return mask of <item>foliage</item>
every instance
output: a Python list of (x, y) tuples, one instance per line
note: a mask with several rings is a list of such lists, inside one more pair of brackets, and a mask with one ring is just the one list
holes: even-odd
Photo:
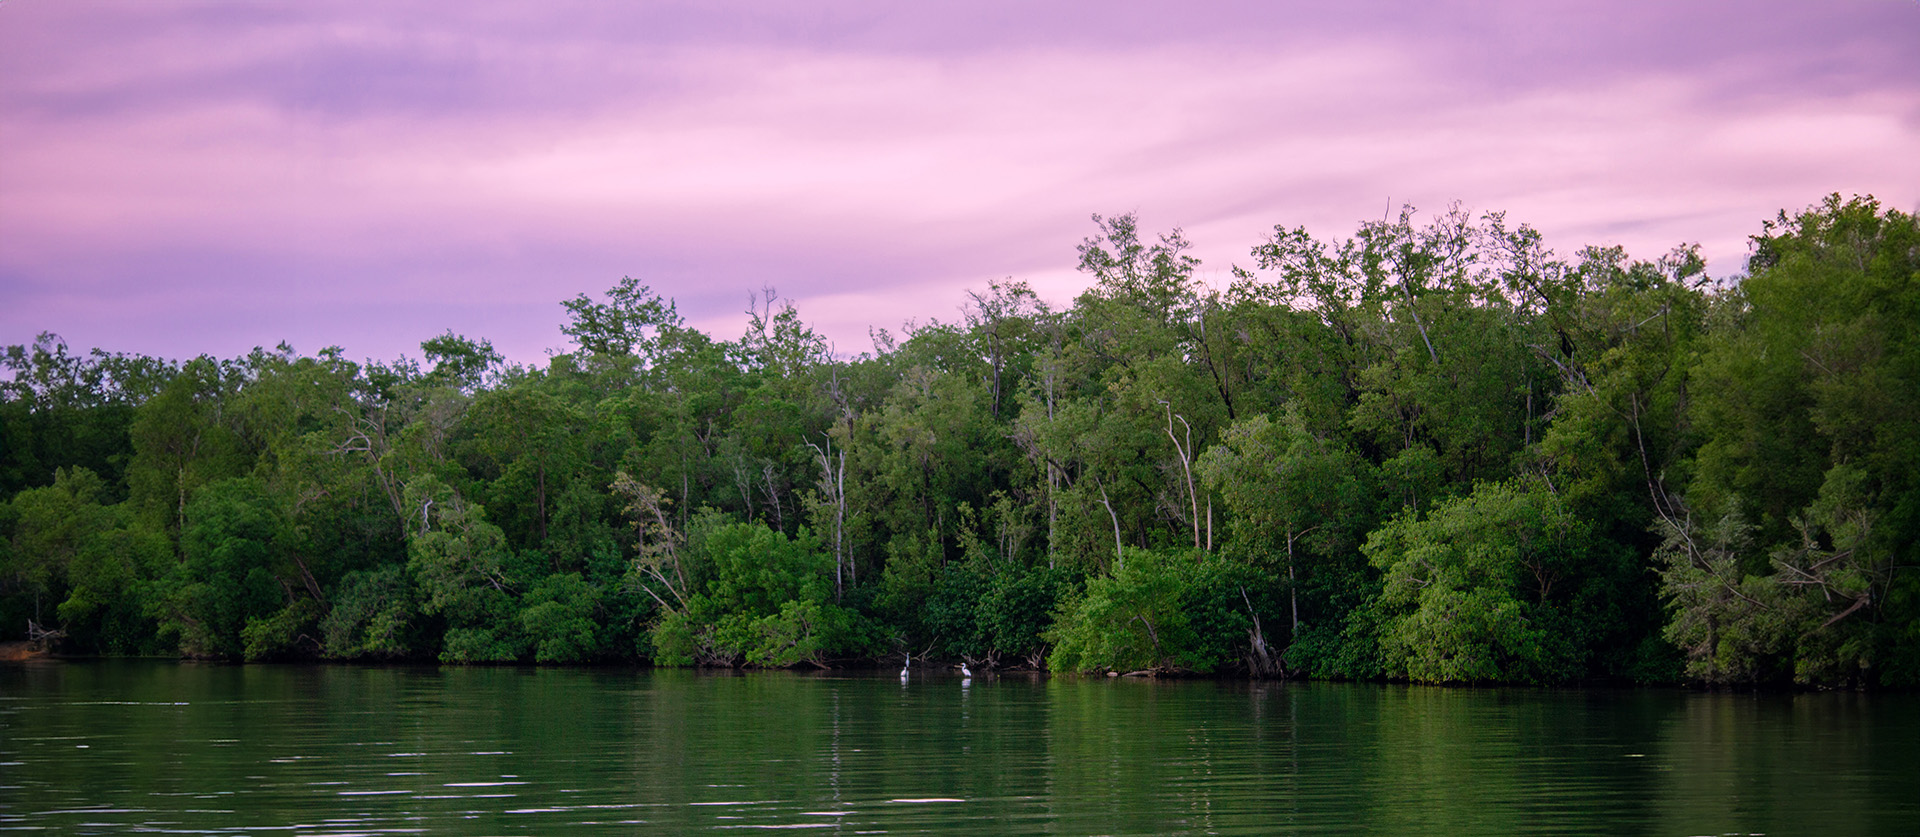
[(1404, 512), (1370, 535), (1364, 549), (1370, 561), (1383, 572), (1382, 610), (1386, 618), (1380, 641), (1388, 673), (1424, 683), (1553, 682), (1578, 674), (1583, 664), (1580, 625), (1567, 616), (1600, 556), (1589, 525), (1572, 514), (1563, 501), (1538, 482), (1483, 483), (1469, 495), (1445, 501), (1424, 516)]
[(688, 549), (697, 582), (682, 607), (669, 607), (652, 634), (656, 662), (671, 664), (732, 665), (740, 663), (762, 667), (783, 667), (803, 664), (824, 665), (829, 658), (864, 653), (871, 641), (870, 630), (856, 614), (831, 602), (830, 559), (808, 530), (791, 537), (760, 524), (729, 522), (711, 514), (698, 519)]
[(403, 566), (387, 565), (374, 570), (351, 573), (344, 577), (337, 588), (331, 608), (321, 625), (323, 654), (338, 659), (388, 659), (406, 656), (412, 649), (411, 630), (418, 616), (413, 591)]
[[(1920, 683), (1920, 636), (1915, 633), (1920, 548), (1920, 329), (1920, 220), (1862, 198), (1843, 201), (1837, 195), (1793, 217), (1783, 213), (1756, 238), (1750, 276), (1723, 304), (1727, 325), (1711, 335), (1697, 365), (1690, 417), (1701, 439), (1683, 501), (1676, 499), (1662, 523), (1662, 590), (1674, 612), (1667, 636), (1687, 650), (1689, 674), (1708, 682), (1788, 681), (1824, 685)], [(1715, 523), (1698, 523), (1689, 509), (1714, 511)]]
[(1247, 575), (1242, 567), (1202, 554), (1183, 551), (1129, 550), (1126, 561), (1110, 576), (1089, 579), (1085, 591), (1063, 603), (1046, 638), (1053, 644), (1048, 667), (1060, 671), (1135, 671), (1208, 673), (1236, 661), (1246, 640), (1253, 615), (1241, 609)]
[(1616, 680), (1869, 687), (1920, 684), (1920, 227), (1913, 216), (1839, 195), (1761, 226), (1745, 276), (1709, 280), (1697, 246), (1638, 261), (1616, 246), (1554, 254), (1536, 230), (1455, 206), (1424, 216), (1409, 207), (1334, 239), (1279, 225), (1215, 288), (1180, 230), (1154, 234), (1133, 215), (1097, 216), (1075, 255), (1088, 287), (1059, 307), (1012, 278), (967, 294), (956, 318), (874, 330), (871, 351), (843, 353), (771, 288), (751, 296), (744, 332), (729, 340), (688, 327), (671, 300), (634, 279), (560, 303), (568, 346), (534, 367), (510, 362), (486, 340), (444, 331), (421, 342), (421, 359), (349, 361), (337, 347), (303, 355), (289, 346), (180, 361), (72, 349), (52, 333), (0, 354), (0, 639), (54, 629), (64, 654), (174, 654), (222, 659), (435, 660), (460, 663), (851, 666), (904, 652), (1000, 667), (1490, 683)]

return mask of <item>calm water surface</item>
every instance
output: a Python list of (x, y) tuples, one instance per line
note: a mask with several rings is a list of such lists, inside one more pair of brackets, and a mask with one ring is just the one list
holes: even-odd
[(854, 676), (569, 670), (226, 666), (141, 662), (0, 665), (0, 829), (62, 834), (664, 834), (749, 829), (808, 829), (851, 834), (969, 833), (1018, 834), (1920, 834), (1920, 698), (1843, 694), (1735, 696), (1660, 690), (1470, 690), (1338, 684), (1270, 684), (1059, 679)]

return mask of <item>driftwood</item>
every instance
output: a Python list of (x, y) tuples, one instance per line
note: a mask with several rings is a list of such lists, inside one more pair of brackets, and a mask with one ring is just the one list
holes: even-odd
[(47, 657), (52, 650), (54, 643), (67, 635), (62, 630), (45, 628), (30, 619), (28, 625), (28, 640), (6, 642), (0, 643), (0, 662), (18, 662)]
[(34, 621), (28, 620), (28, 642), (43, 651), (50, 650), (52, 643), (66, 636), (64, 630), (44, 628)]

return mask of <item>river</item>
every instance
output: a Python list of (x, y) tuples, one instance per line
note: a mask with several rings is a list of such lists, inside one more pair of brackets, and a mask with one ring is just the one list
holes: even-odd
[(1911, 695), (1698, 693), (1671, 689), (1451, 689), (1361, 684), (957, 676), (948, 670), (918, 670), (904, 683), (891, 674), (720, 673), (578, 669), (211, 665), (142, 660), (0, 665), (0, 830), (61, 834), (652, 834), (779, 829), (855, 834), (1920, 834), (1920, 698)]

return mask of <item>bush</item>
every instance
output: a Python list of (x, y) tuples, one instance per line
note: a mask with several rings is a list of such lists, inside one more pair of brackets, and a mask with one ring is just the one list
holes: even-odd
[(1047, 660), (1050, 668), (1059, 671), (1101, 671), (1210, 672), (1242, 656), (1252, 619), (1243, 607), (1237, 607), (1249, 575), (1245, 568), (1202, 552), (1129, 550), (1124, 563), (1110, 576), (1088, 580), (1085, 591), (1062, 604), (1053, 626), (1044, 636), (1055, 645)]
[(520, 624), (534, 646), (535, 660), (542, 663), (577, 663), (590, 659), (598, 649), (595, 614), (599, 593), (584, 581), (579, 573), (551, 574), (526, 594), (519, 618)]
[(1564, 622), (1584, 586), (1605, 581), (1594, 572), (1604, 552), (1588, 525), (1574, 516), (1559, 496), (1537, 484), (1517, 481), (1479, 485), (1471, 495), (1441, 502), (1424, 519), (1405, 513), (1372, 533), (1363, 550), (1383, 574), (1381, 651), (1387, 674), (1421, 682), (1557, 682), (1581, 675), (1591, 650), (1577, 643)]
[(856, 613), (831, 602), (831, 559), (806, 529), (792, 539), (761, 524), (707, 521), (689, 542), (688, 557), (700, 582), (683, 609), (666, 610), (648, 635), (656, 664), (673, 665), (788, 667), (803, 664), (823, 665), (831, 656), (865, 654), (872, 645), (872, 631)]

